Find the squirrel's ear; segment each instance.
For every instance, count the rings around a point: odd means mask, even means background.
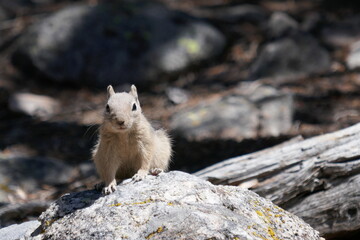
[[[132,84],[130,94],[136,98],[137,99],[138,98],[137,89],[134,84],[133,86]]]
[[[110,97],[115,94],[115,92],[112,86],[110,84],[107,88],[108,97]]]

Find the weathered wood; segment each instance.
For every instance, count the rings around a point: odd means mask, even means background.
[[[294,141],[251,154],[230,159],[213,165],[194,174],[217,184],[225,184],[246,186],[277,204],[300,216],[327,237],[338,236],[345,232],[360,230],[360,123],[351,127],[342,130],[301,141]]]

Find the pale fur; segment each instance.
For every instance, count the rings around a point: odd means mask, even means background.
[[[107,194],[115,191],[116,179],[123,179],[133,177],[133,181],[139,181],[145,177],[148,173],[153,171],[157,173],[161,170],[167,171],[171,156],[171,142],[169,137],[163,129],[155,130],[143,114],[138,99],[136,87],[133,85],[130,92],[115,93],[111,86],[108,87],[108,100],[107,105],[109,105],[110,113],[105,110],[103,123],[101,124],[99,134],[99,139],[93,151],[93,158],[98,172],[105,185],[103,192]],[[133,104],[136,104],[136,110],[132,112]]]

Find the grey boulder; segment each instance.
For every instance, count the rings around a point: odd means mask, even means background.
[[[299,25],[296,20],[292,18],[287,14],[283,12],[274,12],[270,17],[269,21],[267,25],[267,35],[271,38],[276,38],[284,36],[290,33],[299,29]]]
[[[176,133],[190,139],[200,140],[206,138],[250,138],[255,137],[259,119],[256,107],[244,97],[239,95],[231,95],[212,101],[203,102],[193,107],[185,109],[176,113],[172,117],[170,127]]]
[[[250,79],[254,80],[264,78],[286,78],[303,77],[309,74],[322,73],[329,70],[331,62],[330,56],[326,49],[321,46],[318,41],[309,35],[297,33],[265,44],[260,51],[259,55],[252,65],[250,71]]]
[[[199,178],[182,172],[163,173],[158,176],[148,176],[145,180],[135,183],[128,180],[117,186],[117,190],[112,194],[105,196],[94,190],[68,194],[63,196],[55,202],[40,216],[42,232],[31,239],[105,239],[220,239],[239,239],[250,240],[271,239],[316,240],[320,239],[319,233],[297,217],[276,206],[267,200],[250,191],[232,186],[215,186],[210,183]]]
[[[241,87],[234,93],[214,100],[204,101],[192,107],[186,108],[174,114],[171,119],[170,127],[173,132],[190,140],[199,140],[207,138],[216,139],[232,139],[241,140],[245,138],[253,138],[257,136],[278,136],[288,131],[292,127],[293,104],[292,96],[277,90],[269,86],[262,85],[254,87],[251,85]]]
[[[21,38],[12,59],[13,63],[22,70],[28,73],[33,73],[55,82],[70,82],[74,84],[101,87],[111,84],[117,85],[129,82],[138,82],[155,80],[165,74],[173,74],[201,61],[209,59],[221,53],[225,45],[225,38],[217,29],[202,21],[182,13],[170,10],[162,5],[149,1],[132,1],[128,0],[115,3],[100,4],[95,6],[85,5],[73,5],[63,9],[41,20],[32,26]]]

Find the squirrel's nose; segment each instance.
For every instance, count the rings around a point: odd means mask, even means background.
[[[123,126],[125,122],[126,121],[117,121],[117,123],[119,126]]]

